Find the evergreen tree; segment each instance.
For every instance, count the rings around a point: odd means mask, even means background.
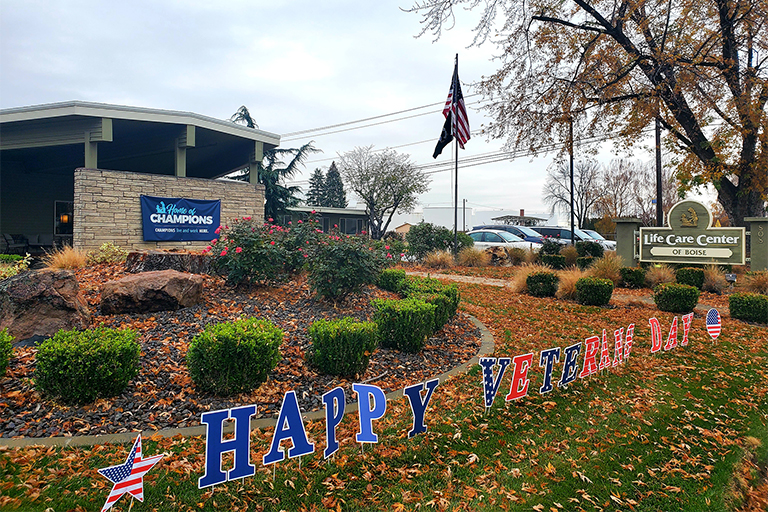
[[[334,161],[332,163],[325,178],[324,197],[322,206],[338,208],[346,208],[348,204],[341,176]]]
[[[309,180],[309,189],[306,198],[306,204],[314,206],[324,206],[326,191],[326,179],[322,170],[318,168],[314,171]]]

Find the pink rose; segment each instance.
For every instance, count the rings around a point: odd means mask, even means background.
[[[220,256],[226,256],[228,251],[227,248],[225,248],[221,251]]]
[[[215,233],[216,235],[220,234],[221,228],[222,230],[221,226],[220,226],[216,228]]]
[[[218,239],[214,239],[211,241],[211,245],[215,245],[218,241]]]
[[[389,250],[390,248],[391,247],[387,245],[386,247],[385,245],[385,250]]]
[[[240,253],[242,252],[242,248],[240,247],[236,247],[235,252],[239,254]]]
[[[275,245],[275,241],[271,241],[270,244],[271,245]]]
[[[300,224],[304,222],[302,220],[298,220],[299,225]]]
[[[392,257],[392,256],[389,252],[387,255],[387,258],[391,259]]]

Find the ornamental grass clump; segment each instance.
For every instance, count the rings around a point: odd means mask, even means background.
[[[676,281],[676,277],[674,269],[667,265],[662,263],[662,264],[653,265],[647,269],[645,276],[645,284],[647,288],[655,289],[657,285],[667,283],[673,283]]]
[[[458,253],[458,262],[460,266],[475,267],[485,267],[489,265],[492,257],[484,250],[473,247],[465,247]]]
[[[454,256],[450,251],[444,250],[439,250],[428,253],[424,256],[422,263],[426,268],[441,269],[445,269],[453,267],[455,263]]]
[[[276,366],[280,359],[279,348],[283,339],[283,332],[267,319],[244,318],[236,321],[209,325],[199,334],[195,336],[189,346],[186,359],[191,378],[201,392],[222,396],[227,396],[255,389],[267,380],[269,374]]]
[[[751,293],[768,294],[768,271],[752,271],[744,275],[744,288],[746,291]]]
[[[360,322],[348,317],[337,320],[319,320],[310,325],[308,332],[311,340],[311,344],[306,355],[307,360],[325,374],[349,377],[364,374],[368,366],[370,358],[377,347],[379,342],[379,333],[377,325],[373,322]]]
[[[427,338],[433,332],[436,306],[419,299],[408,298],[400,300],[386,299],[388,300],[376,299],[372,302],[375,309],[374,320],[378,327],[380,335],[380,342],[383,347],[395,348],[410,353],[418,353],[424,348]]]
[[[54,269],[77,269],[86,266],[87,262],[87,254],[85,251],[68,246],[65,246],[43,256],[43,262],[47,268]]]
[[[693,286],[700,290],[702,289],[704,283],[705,277],[704,269],[693,267],[684,267],[676,270],[676,283]]]
[[[613,282],[608,279],[593,277],[586,277],[579,279],[576,283],[576,294],[578,302],[585,305],[600,306],[605,306],[609,304],[614,287]]]
[[[580,256],[577,249],[573,245],[569,245],[562,248],[559,254],[564,257],[564,266],[563,268],[576,265],[577,260]]]
[[[688,313],[694,310],[698,302],[700,293],[699,289],[694,286],[674,283],[663,283],[655,287],[653,297],[656,306],[662,311],[677,313]]]
[[[558,273],[559,280],[558,283],[558,288],[555,297],[560,299],[575,300],[577,296],[576,293],[576,283],[582,278],[586,276],[584,271],[572,268],[571,269],[565,270]]]
[[[558,287],[559,278],[555,273],[548,271],[542,272],[534,272],[527,277],[526,282],[528,293],[536,297],[555,297]]]
[[[728,287],[728,283],[722,270],[716,265],[707,265],[704,270],[704,281],[702,287],[702,291],[718,294],[721,294]]]
[[[618,286],[621,281],[621,269],[624,265],[621,257],[617,256],[614,252],[609,252],[593,261],[590,267],[590,274],[594,277],[608,279],[613,283],[614,287]]]
[[[738,292],[729,296],[729,308],[731,316],[734,318],[746,321],[762,323],[768,323],[768,296],[760,294]]]
[[[79,405],[90,403],[97,399],[115,396],[123,392],[130,380],[138,374],[140,350],[136,332],[131,330],[119,330],[99,327],[94,329],[82,331],[59,331],[52,337],[39,345],[36,357],[35,384],[43,394],[60,399],[65,403]]]
[[[7,328],[0,330],[0,377],[4,376],[10,361],[13,355],[13,345],[12,343],[14,338],[8,332]]]
[[[527,282],[528,276],[536,272],[551,272],[551,268],[537,264],[527,263],[520,266],[515,272],[512,279],[511,286],[510,286],[513,291],[517,293],[528,293]]]
[[[364,286],[376,283],[379,275],[383,268],[394,261],[393,253],[378,250],[369,240],[361,236],[343,235],[331,233],[320,238],[315,247],[308,266],[309,270],[309,282],[311,289],[321,297],[336,300],[358,291]]]

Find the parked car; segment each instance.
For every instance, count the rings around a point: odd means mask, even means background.
[[[611,240],[606,239],[596,231],[587,229],[583,229],[582,231],[590,236],[602,246],[606,250],[612,250],[612,251],[616,250],[616,242]]]
[[[572,236],[570,229],[564,228],[557,226],[536,226],[532,228],[543,236],[542,237],[553,239],[558,242],[565,245],[571,243]],[[588,241],[593,242],[596,240],[580,229],[575,229],[576,235],[575,241]]]
[[[473,230],[487,229],[507,231],[529,242],[542,243],[542,238],[539,233],[527,226],[515,225],[498,224],[496,225],[482,225],[473,227]]]
[[[492,247],[499,247],[510,248],[515,247],[532,250],[536,252],[543,246],[540,243],[528,242],[517,236],[507,231],[491,229],[481,229],[479,230],[473,230],[467,233],[474,240],[474,246],[480,249],[486,249]]]

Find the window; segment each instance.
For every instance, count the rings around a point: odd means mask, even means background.
[[[482,237],[483,233],[470,233],[469,236],[474,240],[472,241],[478,242],[482,241]]]
[[[326,217],[322,217],[321,220],[321,226],[322,231],[326,233],[330,232],[330,226],[331,228],[330,222],[330,218]]]
[[[363,231],[363,219],[347,218],[341,218],[339,224],[339,228],[341,233],[346,234],[357,234]]]
[[[485,236],[485,242],[503,243],[505,241],[498,234],[492,233],[486,233]]]

